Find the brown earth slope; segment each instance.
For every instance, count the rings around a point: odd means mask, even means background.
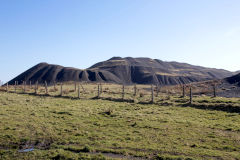
[[[52,65],[45,63],[41,63],[31,68],[18,76],[9,82],[9,84],[14,84],[16,80],[20,83],[24,81],[30,82],[28,81],[43,83],[45,80],[49,83],[57,82],[76,81],[97,82],[118,83],[131,84],[135,83],[140,84],[153,84],[168,85],[183,84],[205,80],[220,79],[234,75],[232,72],[220,69],[208,68],[197,66],[192,65],[184,63],[172,62],[167,62],[155,59],[145,58],[133,58],[129,57],[125,58],[118,57],[114,57],[106,61],[100,62],[85,70],[74,68],[65,67],[57,65]]]

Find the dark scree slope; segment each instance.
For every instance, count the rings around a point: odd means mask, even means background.
[[[45,63],[40,63],[21,74],[8,83],[13,85],[17,80],[20,84],[24,81],[35,83],[37,80],[40,84],[46,81],[51,84],[54,82],[65,82],[69,81],[92,82],[99,82],[133,84],[133,83],[140,84],[151,84],[170,85],[183,84],[205,80],[220,79],[232,76],[233,74],[232,72],[220,69],[208,68],[197,66],[192,65],[184,63],[174,62],[168,62],[155,59],[145,58],[134,58],[128,57],[124,58],[118,57],[114,57],[106,61],[100,62],[94,65],[87,69],[83,70],[75,68],[65,67],[58,65],[53,65]]]

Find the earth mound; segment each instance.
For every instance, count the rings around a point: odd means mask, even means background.
[[[233,84],[240,86],[240,74],[236,74],[238,75],[235,75],[231,77],[225,78],[225,79],[228,83]]]
[[[170,62],[162,61],[157,59],[143,58],[136,58],[128,57],[124,58],[118,57],[114,57],[106,61],[100,62],[94,65],[87,69],[83,70],[75,68],[68,67],[64,67],[59,65],[55,65],[44,63],[40,63],[21,74],[9,82],[12,86],[17,80],[20,85],[23,81],[35,83],[37,81],[40,83],[48,82],[49,85],[55,82],[66,82],[70,81],[87,82],[96,82],[134,84],[150,84],[169,85],[184,84],[194,82],[217,79],[221,79],[232,76],[234,74],[232,72],[220,69],[208,68],[186,64],[188,63]]]

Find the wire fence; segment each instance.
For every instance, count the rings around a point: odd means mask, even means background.
[[[193,98],[198,97],[206,96],[213,97],[221,96],[222,97],[239,97],[240,95],[239,87],[229,86],[224,85],[218,81],[209,81],[198,83],[193,83],[185,85],[166,86],[152,85],[125,85],[102,83],[67,82],[69,83],[57,82],[53,83],[50,85],[46,82],[42,83],[34,82],[28,81],[30,82],[22,81],[20,85],[16,80],[14,85],[10,85],[6,84],[0,88],[1,91],[10,92],[20,93],[31,94],[42,96],[65,97],[75,99],[105,99],[119,101],[124,101],[144,103],[156,103],[160,101],[164,98],[168,98],[168,96],[175,96],[184,98],[188,99],[191,105],[193,101]]]

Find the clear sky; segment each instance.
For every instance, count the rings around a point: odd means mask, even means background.
[[[84,69],[97,62],[109,59],[114,56],[148,57],[169,61],[176,61],[216,68],[221,68],[233,71],[240,70],[240,0],[0,0],[0,80],[7,81],[40,62],[45,62]]]

